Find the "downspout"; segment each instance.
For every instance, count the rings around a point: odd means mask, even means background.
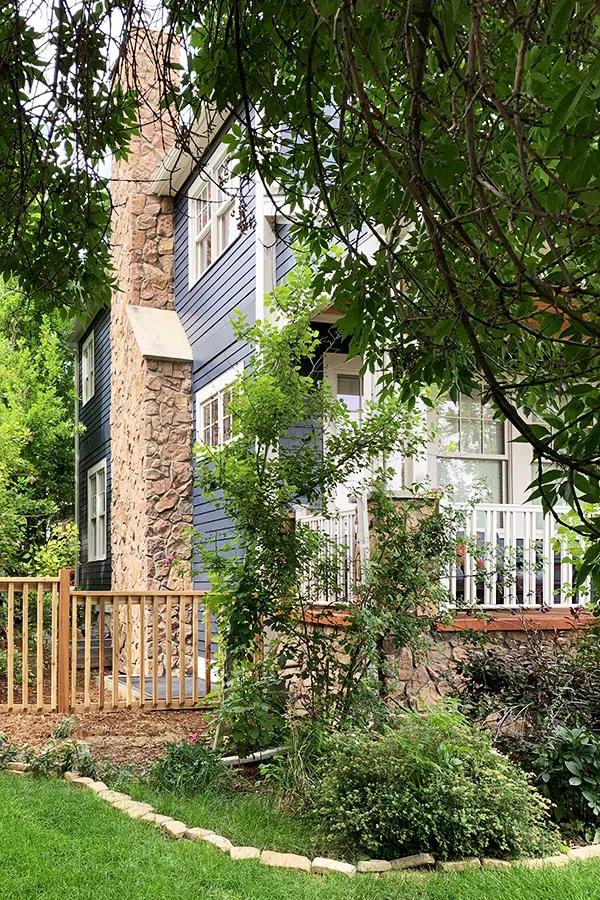
[[[79,370],[80,366],[79,351],[78,343],[74,350],[74,384],[75,390],[74,413],[75,437],[75,465],[74,518],[77,529],[78,541],[79,547],[75,564],[75,585],[79,586],[80,562],[80,510],[79,506],[80,490],[80,447],[79,424]]]

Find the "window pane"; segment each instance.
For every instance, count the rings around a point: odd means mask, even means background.
[[[223,393],[223,412],[222,435],[223,442],[230,440],[232,433],[232,417],[229,408],[231,400],[231,390],[228,390]]]
[[[106,556],[106,520],[105,516],[98,517],[97,536],[97,551],[96,555],[100,560]]]
[[[503,465],[502,461],[442,458],[438,458],[437,466],[438,470],[437,480],[439,485],[453,487],[453,499],[459,503],[466,503],[472,498],[474,494],[483,488],[483,499],[489,502],[498,503],[503,502],[503,492],[502,483]]]
[[[504,441],[504,434],[505,432],[504,423],[488,419],[483,419],[483,451],[487,454],[504,454],[505,450]]]
[[[362,409],[362,379],[360,376],[348,375],[337,375],[337,398],[345,404],[350,414],[350,418],[354,421],[360,421],[360,413]]]
[[[482,454],[482,434],[481,432],[482,424],[480,419],[461,419],[460,426],[460,441],[459,448],[462,453],[473,453]]]
[[[211,438],[210,442],[211,446],[219,446],[219,405],[218,396],[215,396],[211,401]]]

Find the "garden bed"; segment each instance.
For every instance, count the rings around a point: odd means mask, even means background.
[[[88,744],[96,758],[107,757],[114,765],[141,768],[158,758],[162,753],[167,743],[184,739],[194,732],[202,733],[206,730],[205,712],[193,710],[177,711],[143,711],[138,709],[109,712],[93,712],[78,714],[77,719],[79,725],[76,734]],[[45,714],[12,713],[0,715],[0,733],[4,733],[11,742],[20,745],[41,746],[50,738],[64,718],[63,714]]]

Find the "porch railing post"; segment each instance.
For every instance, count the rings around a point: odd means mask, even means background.
[[[70,569],[62,568],[59,573],[58,631],[58,713],[65,714],[70,713],[69,690],[70,626]]]

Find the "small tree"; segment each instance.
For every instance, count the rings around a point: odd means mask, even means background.
[[[212,584],[208,602],[219,612],[224,656],[225,693],[237,668],[255,660],[258,636],[270,631],[279,667],[291,661],[304,709],[316,718],[325,714],[339,721],[351,716],[357,688],[371,672],[385,636],[411,641],[425,625],[425,599],[417,586],[418,576],[412,571],[410,585],[398,554],[393,550],[393,564],[379,551],[364,587],[343,606],[346,628],[334,636],[316,625],[308,613],[315,585],[334,589],[339,569],[339,548],[292,516],[297,504],[326,516],[335,487],[367,467],[380,466],[375,502],[384,513],[381,536],[390,537],[404,513],[393,513],[384,498],[386,472],[380,461],[394,449],[410,457],[421,452],[429,437],[421,414],[390,394],[368,405],[361,423],[351,421],[345,405],[335,399],[325,381],[315,377],[320,339],[310,320],[315,311],[310,269],[301,261],[274,295],[271,320],[250,325],[240,316],[235,326],[237,337],[255,347],[250,363],[233,386],[231,405],[233,436],[221,449],[199,446],[197,483],[203,493],[223,508],[234,528],[221,544],[200,535],[198,553]],[[429,571],[421,574],[422,587],[431,588],[439,573],[432,557]],[[405,538],[398,552],[410,552],[410,541]],[[423,552],[432,545],[423,543],[418,559],[424,561]]]

